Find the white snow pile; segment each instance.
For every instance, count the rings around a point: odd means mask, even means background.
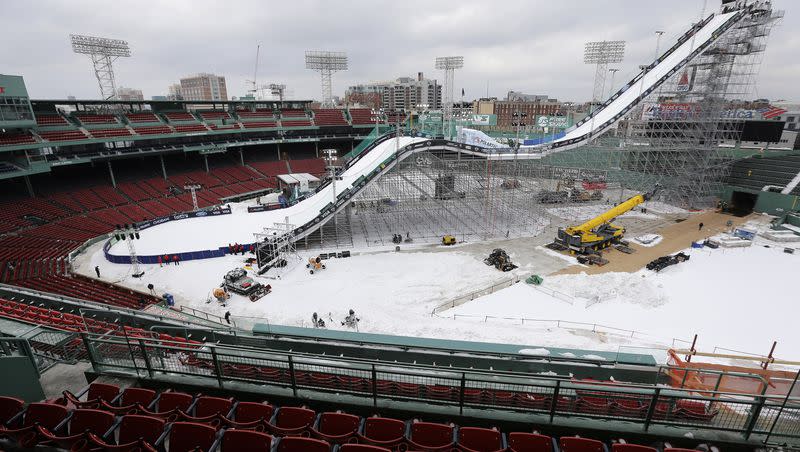
[[[689,211],[663,202],[657,201],[647,201],[640,205],[648,211],[665,214],[678,214],[689,213]]]
[[[526,348],[525,349],[521,349],[517,352],[522,355],[541,356],[548,356],[550,355],[550,351],[546,349],[542,348],[536,348],[532,349]]]
[[[661,242],[663,238],[661,235],[655,234],[646,234],[635,237],[633,240],[638,244],[644,247],[651,247],[655,246]]]
[[[618,272],[590,275],[583,273],[575,275],[559,275],[547,278],[544,286],[585,301],[586,308],[601,303],[615,301],[634,304],[646,307],[657,307],[667,302],[667,297],[663,290],[647,278],[647,271],[641,271],[633,274],[629,273]]]

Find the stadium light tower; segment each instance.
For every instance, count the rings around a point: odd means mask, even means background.
[[[451,126],[453,110],[453,99],[454,73],[455,69],[462,69],[464,61],[463,56],[451,56],[447,57],[436,57],[435,64],[436,69],[444,70],[444,83],[443,87],[444,91],[443,128],[446,126],[447,133],[446,135],[449,140],[451,133]]]
[[[113,68],[113,62],[120,57],[130,57],[131,53],[130,48],[127,42],[122,40],[89,36],[81,35],[70,35],[73,53],[86,54],[90,56],[101,93],[101,97],[105,100],[110,100],[116,98],[116,91],[115,78]]]
[[[348,60],[345,52],[315,51],[305,51],[306,68],[318,71],[321,75],[322,97],[322,107],[333,107],[332,94],[332,73],[336,71],[343,71],[348,69]]]
[[[596,65],[596,69],[594,81],[594,86],[592,98],[593,110],[595,103],[599,103],[604,94],[605,81],[608,70],[608,64],[622,62],[624,57],[625,41],[595,41],[585,43],[584,62],[587,64],[592,64]]]

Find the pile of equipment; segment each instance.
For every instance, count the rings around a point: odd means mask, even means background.
[[[319,271],[326,268],[325,264],[323,264],[320,256],[309,258],[308,264],[305,266],[310,270],[310,274],[314,274],[316,270]]]
[[[494,266],[495,268],[504,272],[510,271],[518,267],[512,263],[510,258],[504,250],[499,248],[492,251],[492,253],[483,261],[487,265]]]

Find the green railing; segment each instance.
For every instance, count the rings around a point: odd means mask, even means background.
[[[577,417],[598,421],[623,421],[638,427],[641,432],[653,432],[656,427],[671,427],[658,431],[679,435],[689,432],[713,434],[720,432],[736,433],[742,442],[783,443],[800,444],[800,396],[730,393],[719,391],[681,389],[661,386],[578,381],[550,378],[543,375],[459,369],[352,358],[324,356],[255,348],[174,343],[145,339],[131,339],[83,334],[83,339],[95,372],[121,374],[174,382],[177,377],[192,376],[191,382],[227,389],[266,392],[329,401],[332,395],[349,396],[352,403],[373,407],[388,407],[397,402],[416,402],[422,406],[434,405],[453,414],[482,415],[489,410],[527,413],[526,422],[558,424],[564,418]],[[795,376],[789,395],[798,381]]]

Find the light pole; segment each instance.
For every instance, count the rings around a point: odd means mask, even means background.
[[[526,127],[525,118],[527,118],[527,113],[515,111],[512,115],[513,120],[512,125],[516,127],[516,133],[515,148],[519,148],[519,141],[520,127]]]
[[[132,276],[135,278],[140,278],[144,273],[144,271],[140,270],[139,263],[135,248],[133,241],[140,239],[138,227],[134,224],[127,225],[127,223],[123,225],[117,225],[113,234],[115,239],[118,241],[125,241],[128,247],[130,262],[133,267],[133,271]]]
[[[611,74],[611,80],[610,87],[609,98],[613,95],[614,91],[614,82],[615,74],[620,70],[617,68],[610,68],[609,71]]]
[[[375,127],[376,139],[380,134],[380,132],[379,125],[384,112],[384,110],[382,109],[371,109],[371,113],[372,117],[375,122]]]
[[[658,60],[659,56],[660,45],[660,41],[662,36],[665,32],[663,31],[657,30],[659,31],[654,31],[657,36],[656,48],[655,53],[655,60]]]

